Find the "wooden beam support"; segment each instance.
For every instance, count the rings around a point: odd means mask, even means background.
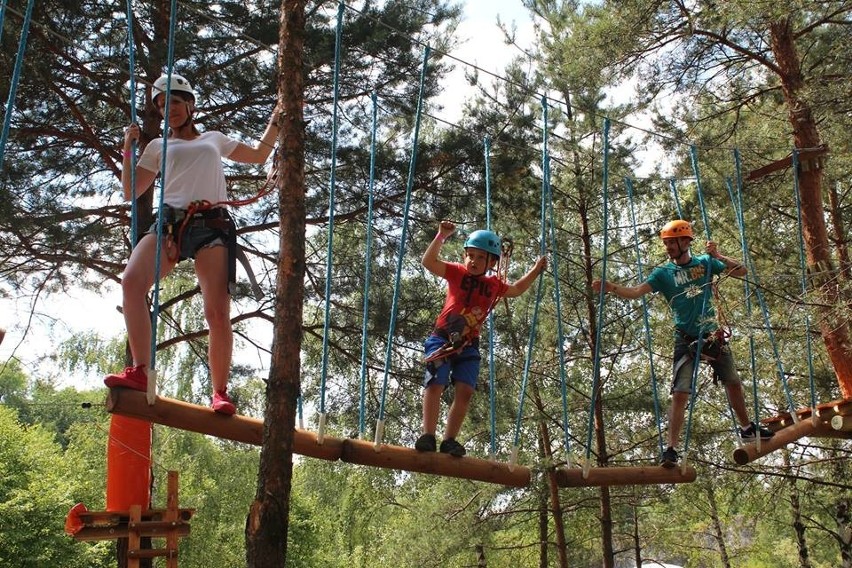
[[[590,468],[585,476],[583,468],[560,468],[555,471],[556,482],[559,487],[575,487],[641,485],[654,485],[684,483],[694,482],[697,476],[695,468],[688,464],[686,467],[664,468],[660,466],[640,467],[602,467]]]
[[[818,418],[816,423],[812,418],[801,420],[797,423],[777,431],[771,439],[760,442],[760,449],[758,450],[756,442],[743,445],[735,450],[733,457],[735,462],[740,465],[744,465],[804,437],[812,436],[819,437],[832,436],[834,433],[828,423],[822,421]]]
[[[786,157],[751,171],[747,176],[747,181],[755,181],[773,172],[788,168],[792,166],[792,153]],[[808,163],[812,160],[818,160],[828,153],[828,149],[827,144],[817,148],[801,150],[799,153],[799,163],[804,171],[807,171],[813,167]],[[818,162],[817,167],[821,167],[822,164]]]
[[[832,427],[835,431],[846,432],[852,433],[852,416],[847,416],[837,415],[832,418],[830,423]]]
[[[518,465],[510,468],[509,464],[469,457],[456,457],[436,452],[419,452],[411,448],[382,444],[378,447],[371,441],[352,439],[343,440],[342,461],[349,463],[430,474],[481,481],[515,487],[528,487],[532,475],[529,468]]]
[[[238,415],[226,416],[215,412],[210,408],[168,398],[157,396],[154,405],[148,405],[145,393],[125,388],[111,388],[107,400],[107,410],[112,413],[133,417],[176,428],[259,446],[262,442],[264,422],[258,419]],[[293,451],[301,455],[334,461],[340,459],[342,444],[341,440],[325,436],[322,445],[317,443],[317,436],[313,433],[297,429],[294,434]]]

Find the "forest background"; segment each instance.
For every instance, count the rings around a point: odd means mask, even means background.
[[[695,484],[555,490],[546,469],[589,454],[596,465],[651,465],[659,453],[658,403],[665,407],[672,336],[668,308],[657,298],[647,304],[652,343],[645,341],[642,303],[607,299],[601,319],[588,283],[602,274],[605,246],[608,279],[638,281],[637,251],[646,271],[664,260],[655,231],[679,209],[730,256],[740,256],[740,220],[751,262],[750,291],[761,290],[773,334],[737,280],[720,285],[722,311],[735,330],[734,345],[744,378],[756,379],[758,414],[768,416],[793,405],[837,399],[840,393],[829,356],[820,340],[808,343],[807,334],[848,317],[850,291],[848,269],[851,2],[621,2],[615,3],[525,2],[536,25],[537,42],[496,77],[466,65],[475,95],[451,124],[432,111],[454,59],[459,6],[423,1],[347,5],[344,10],[331,297],[325,299],[336,2],[310,3],[305,57],[308,211],[302,390],[311,429],[320,398],[329,410],[329,435],[371,437],[380,402],[386,400],[386,441],[409,446],[419,432],[421,367],[419,349],[444,296],[417,262],[441,218],[452,218],[467,231],[483,226],[488,205],[495,229],[515,242],[511,276],[518,277],[546,243],[552,266],[541,288],[498,308],[495,314],[495,388],[483,384],[462,433],[470,453],[487,457],[491,435],[488,399],[494,391],[497,458],[506,461],[517,433],[523,463],[538,472],[529,488],[517,489],[304,459],[294,469],[288,552],[289,566],[636,566],[649,559],[693,566],[847,566],[851,564],[849,441],[808,438],[749,466],[735,466],[729,458],[736,443],[721,391],[701,376],[689,456],[699,473]],[[116,197],[121,135],[129,119],[127,27],[123,4],[37,1],[3,163],[0,209],[0,271],[5,295],[36,297],[118,281],[128,252],[129,208]],[[10,357],[0,370],[0,564],[11,566],[110,566],[112,545],[76,543],[61,532],[64,515],[76,501],[96,508],[103,498],[108,417],[101,389],[79,390],[31,375]],[[277,2],[180,2],[175,70],[196,78],[202,126],[253,139],[275,102]],[[257,475],[258,449],[158,427],[154,447],[155,478],[174,468],[181,473],[181,505],[197,508],[191,535],[180,544],[182,566],[230,566],[245,563],[244,523]],[[800,96],[830,151],[821,172],[841,302],[827,307],[802,289],[803,274],[794,177],[789,167],[742,187],[742,209],[727,190],[738,188],[733,150],[739,149],[744,173],[789,155],[793,146],[789,97],[772,49],[779,29],[789,31],[799,59]],[[163,393],[205,405],[209,391],[204,323],[190,266],[164,281],[158,362]],[[246,290],[234,302],[234,321],[241,345],[267,354],[270,347],[252,336],[253,324],[270,320],[275,280],[278,210],[270,199],[236,211],[242,241],[265,293],[258,302]],[[426,44],[432,48],[425,80],[424,113],[389,370],[385,363],[420,69]],[[70,373],[103,374],[124,366],[124,338],[83,334],[55,347],[57,363]],[[163,71],[166,59],[167,4],[136,3],[138,78],[149,82]],[[265,379],[250,364],[234,368],[232,383],[241,414],[263,417]],[[2,96],[8,98],[24,6],[6,6],[2,39]],[[379,104],[373,224],[366,224],[372,90]],[[262,169],[230,168],[233,195],[252,196],[266,176]],[[143,125],[152,133],[160,127],[143,92],[135,98]],[[366,372],[361,371],[364,294],[368,300]],[[486,203],[484,137],[489,136],[491,203]],[[589,417],[595,367],[600,371],[594,421]],[[333,315],[324,358],[324,311],[328,300]],[[547,167],[543,167],[543,100],[547,107]],[[604,117],[610,119],[606,170],[602,154]],[[554,203],[552,223],[543,221],[543,193]],[[460,237],[447,245],[446,255],[459,254]],[[699,181],[690,162],[695,148],[700,168]],[[373,238],[370,258],[365,251],[368,229]],[[373,276],[365,287],[365,260]]]

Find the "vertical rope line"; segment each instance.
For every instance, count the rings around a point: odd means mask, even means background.
[[[569,468],[571,464],[570,451],[570,427],[568,419],[568,405],[567,378],[565,356],[565,336],[562,315],[560,281],[557,260],[560,256],[558,252],[556,235],[554,202],[552,188],[550,181],[550,162],[548,158],[545,176],[547,183],[547,193],[549,208],[548,220],[550,231],[550,249],[553,262],[551,262],[553,275],[554,289],[553,295],[555,304],[557,329],[557,350],[559,361],[560,384],[562,404],[562,417],[566,462]]]
[[[799,150],[794,148],[792,154],[792,163],[794,179],[794,189],[797,211],[799,251],[801,281],[801,303],[804,313],[806,336],[806,343],[809,379],[809,388],[812,408],[816,409],[816,399],[814,375],[812,339],[810,317],[808,310],[807,294],[808,290],[807,281],[807,272],[803,231],[803,223],[801,202],[799,169],[800,165],[799,158]]]
[[[647,348],[647,352],[650,368],[650,378],[654,404],[654,409],[658,435],[659,452],[661,456],[664,449],[663,431],[661,421],[661,413],[653,353],[653,344],[648,313],[649,309],[646,297],[643,295],[641,299],[644,327],[644,332]],[[636,255],[638,282],[644,282],[645,280],[640,250],[635,209],[633,180],[625,177],[625,183],[628,195],[629,209],[633,234],[634,248]]]
[[[131,123],[137,123],[136,100],[135,51],[133,34],[134,22],[132,7],[132,0],[127,0],[127,7],[128,47],[128,57],[130,104],[130,113]],[[136,163],[137,141],[133,140],[131,144],[130,176],[131,194],[131,225],[130,229],[131,251],[138,242],[137,226],[138,210],[136,188]]]
[[[731,181],[727,179],[726,185],[731,203],[734,208],[740,239],[743,262],[743,266],[748,267],[748,246],[745,234],[745,225],[743,211],[742,192],[738,191],[738,201],[735,197]],[[758,399],[755,340],[751,325],[748,332],[751,379],[751,386],[754,416],[759,416]],[[750,322],[753,313],[749,280],[747,276],[743,281],[743,291],[745,300],[746,316]],[[741,172],[738,152],[735,148],[734,153],[736,171],[738,178],[738,184],[741,180]]]
[[[327,247],[324,322],[320,390],[320,419],[322,422],[325,415],[326,384],[328,373],[329,344],[330,328],[331,286],[333,262],[333,244],[335,209],[336,173],[338,132],[339,80],[340,56],[344,6],[341,1],[338,5],[337,23],[335,41],[333,81],[333,103],[331,153],[331,168],[330,175],[327,238]]]
[[[167,65],[167,77],[164,104],[165,111],[164,116],[163,139],[160,173],[160,193],[157,218],[157,242],[155,258],[155,275],[153,291],[153,305],[151,331],[151,345],[150,370],[154,370],[156,366],[156,352],[159,308],[160,274],[162,259],[162,251],[164,216],[164,197],[166,185],[166,170],[168,142],[171,88],[171,79],[173,70],[177,13],[177,0],[171,0]]]
[[[705,321],[711,291],[712,273],[712,258],[708,258],[705,270],[705,278],[702,293],[702,302],[698,325],[698,335],[695,356],[693,360],[693,369],[690,390],[689,410],[687,419],[684,446],[684,454],[688,453],[691,436],[691,430],[694,413],[695,401],[697,394],[697,379],[700,369],[701,360],[700,356],[705,342],[702,329]],[[711,240],[711,231],[703,197],[703,193],[696,146],[692,145],[690,149],[690,159],[696,182],[696,188],[706,239]]]
[[[526,391],[536,335],[538,315],[543,287],[543,278],[538,278],[536,298],[530,329],[526,355],[524,365],[514,435],[512,459],[512,463],[515,462],[520,444],[520,430]],[[543,256],[546,246],[545,233],[547,178],[549,157],[548,156],[548,107],[546,97],[541,97],[542,111],[542,189],[540,203],[540,251]]]
[[[683,219],[683,214],[676,185],[676,181],[675,178],[670,178],[669,181],[670,187],[676,207],[677,213],[679,219]]]
[[[493,310],[490,310],[487,317],[488,329],[489,395],[490,433],[490,459],[495,459],[497,450],[496,445],[496,379],[494,345],[494,321]],[[490,136],[485,136],[483,143],[484,147],[486,204],[486,229],[490,231],[492,227],[491,216],[491,170],[490,163],[491,141]]]
[[[418,95],[414,130],[412,138],[412,145],[404,205],[402,229],[400,237],[396,271],[396,280],[392,302],[390,322],[387,342],[379,416],[379,422],[384,420],[385,405],[388,387],[389,374],[392,361],[393,347],[401,284],[403,259],[405,254],[411,197],[416,166],[419,135],[423,106],[423,99],[425,88],[425,80],[430,47],[426,46],[424,50]]]
[[[781,383],[786,395],[788,406],[794,421],[798,420],[788,386],[786,373],[783,366],[768,309],[762,290],[760,278],[747,246],[742,249],[750,277],[754,280],[754,293],[760,306],[765,328],[772,346],[778,378]],[[744,218],[743,193],[744,195],[740,155],[735,149],[735,163],[737,170],[737,190],[739,197],[743,231],[745,226]],[[755,416],[757,416],[757,399],[755,395]],[[752,361],[752,366],[756,369],[756,362]]]
[[[9,135],[12,114],[14,109],[17,89],[19,83],[26,47],[34,3],[34,0],[29,0],[22,25],[17,54],[9,90],[6,107],[6,113],[4,119],[2,133],[0,133],[0,170],[2,172],[5,155],[5,150]]]
[[[608,181],[608,160],[610,120],[608,116],[604,121],[603,130],[602,164],[603,224],[602,278],[602,283],[598,298],[597,327],[595,337],[593,375],[593,381],[587,427],[587,435],[585,453],[586,462],[590,461],[594,419],[594,413],[600,380],[600,361],[601,343],[605,301],[605,287],[607,268],[608,246],[608,202],[609,198]]]
[[[365,278],[362,324],[362,342],[360,380],[359,429],[359,433],[362,438],[365,432],[365,418],[366,370],[368,339],[369,294],[371,279],[372,253],[373,229],[372,231],[373,217],[375,173],[377,124],[377,96],[374,90],[371,95],[372,109],[369,180],[368,191],[368,206],[366,227]]]

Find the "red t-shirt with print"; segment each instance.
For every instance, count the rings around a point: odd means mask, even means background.
[[[448,338],[453,331],[464,337],[474,338],[479,336],[479,330],[489,310],[497,299],[505,294],[508,288],[507,284],[494,275],[475,276],[470,274],[462,263],[446,263],[445,278],[448,284],[448,288],[444,306],[435,323],[435,332]]]

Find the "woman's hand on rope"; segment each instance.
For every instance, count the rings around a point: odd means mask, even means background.
[[[548,261],[546,256],[540,256],[537,260],[534,266],[535,274],[537,276],[544,272],[547,267]]]
[[[140,137],[140,130],[138,124],[134,123],[130,123],[125,130],[124,143],[124,151],[125,157],[129,157],[126,155],[132,151],[133,143],[138,141]]]

